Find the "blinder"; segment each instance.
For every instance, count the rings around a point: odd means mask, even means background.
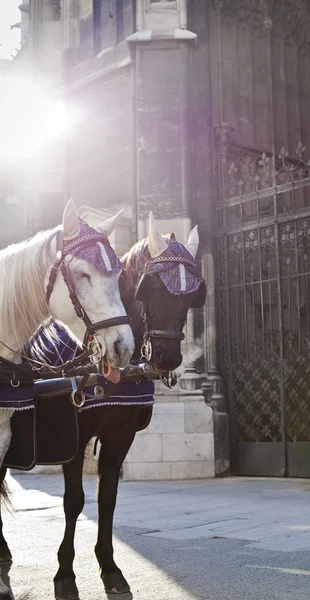
[[[192,299],[191,306],[193,308],[202,308],[204,305],[206,301],[206,293],[207,289],[206,286],[206,282],[202,279],[198,289],[194,294]]]
[[[206,282],[203,280],[201,280],[198,290],[194,294],[191,303],[191,308],[202,308],[206,301]],[[149,274],[145,273],[141,277],[136,289],[135,296],[135,300],[141,301],[141,302],[145,301],[146,295],[146,288],[148,281]]]

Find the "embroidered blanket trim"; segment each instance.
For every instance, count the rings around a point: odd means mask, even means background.
[[[10,409],[19,410],[34,409],[34,397],[35,393],[34,389],[34,385],[21,385],[17,387],[14,387],[9,384],[4,384],[0,386],[0,410]]]
[[[96,407],[114,405],[126,406],[131,405],[148,406],[154,404],[154,385],[152,381],[143,381],[138,383],[134,382],[127,382],[121,383],[119,387],[109,399],[105,400],[102,395],[95,394],[95,387],[89,387],[85,389],[85,393],[87,400],[84,406],[78,411],[81,411]],[[18,411],[35,408],[35,390],[34,386],[21,386],[14,388],[10,385],[2,385],[0,388],[0,409],[8,410],[13,409]],[[100,384],[106,393],[112,384],[100,376]]]
[[[174,295],[182,295],[197,291],[201,283],[201,278],[197,275],[195,263],[191,254],[182,244],[176,241],[171,241],[163,252],[157,257],[150,260],[146,269],[146,273],[158,273],[167,290]]]

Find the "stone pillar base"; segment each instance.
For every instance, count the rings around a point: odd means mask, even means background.
[[[150,424],[144,431],[138,433],[123,465],[123,479],[128,481],[139,480],[168,480],[195,479],[211,477],[215,476],[214,455],[213,412],[211,407],[206,405],[201,390],[187,394],[176,388],[171,392],[160,383],[158,386],[153,414]]]

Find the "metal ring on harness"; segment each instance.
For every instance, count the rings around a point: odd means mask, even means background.
[[[20,380],[16,378],[16,375],[14,374],[12,379],[10,381],[11,386],[14,388],[18,388],[20,385]]]
[[[71,401],[73,405],[77,408],[81,408],[85,403],[86,401],[86,397],[83,391],[79,391],[76,389],[71,392]],[[80,403],[76,401],[76,397],[77,395],[81,397]]]
[[[149,339],[145,339],[143,344],[141,348],[141,357],[147,361],[148,362],[150,362],[152,357],[152,344],[150,339],[148,338]]]
[[[171,389],[176,385],[177,381],[177,376],[175,371],[169,371],[167,374],[162,377],[161,376],[161,380],[165,386]]]

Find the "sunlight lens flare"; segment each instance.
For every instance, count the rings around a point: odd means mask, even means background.
[[[37,85],[27,80],[2,77],[0,83],[0,160],[9,161],[21,158],[26,159],[31,158],[38,150],[46,145],[51,140],[61,137],[71,128],[75,121],[75,117],[72,110],[60,99],[48,95]]]

